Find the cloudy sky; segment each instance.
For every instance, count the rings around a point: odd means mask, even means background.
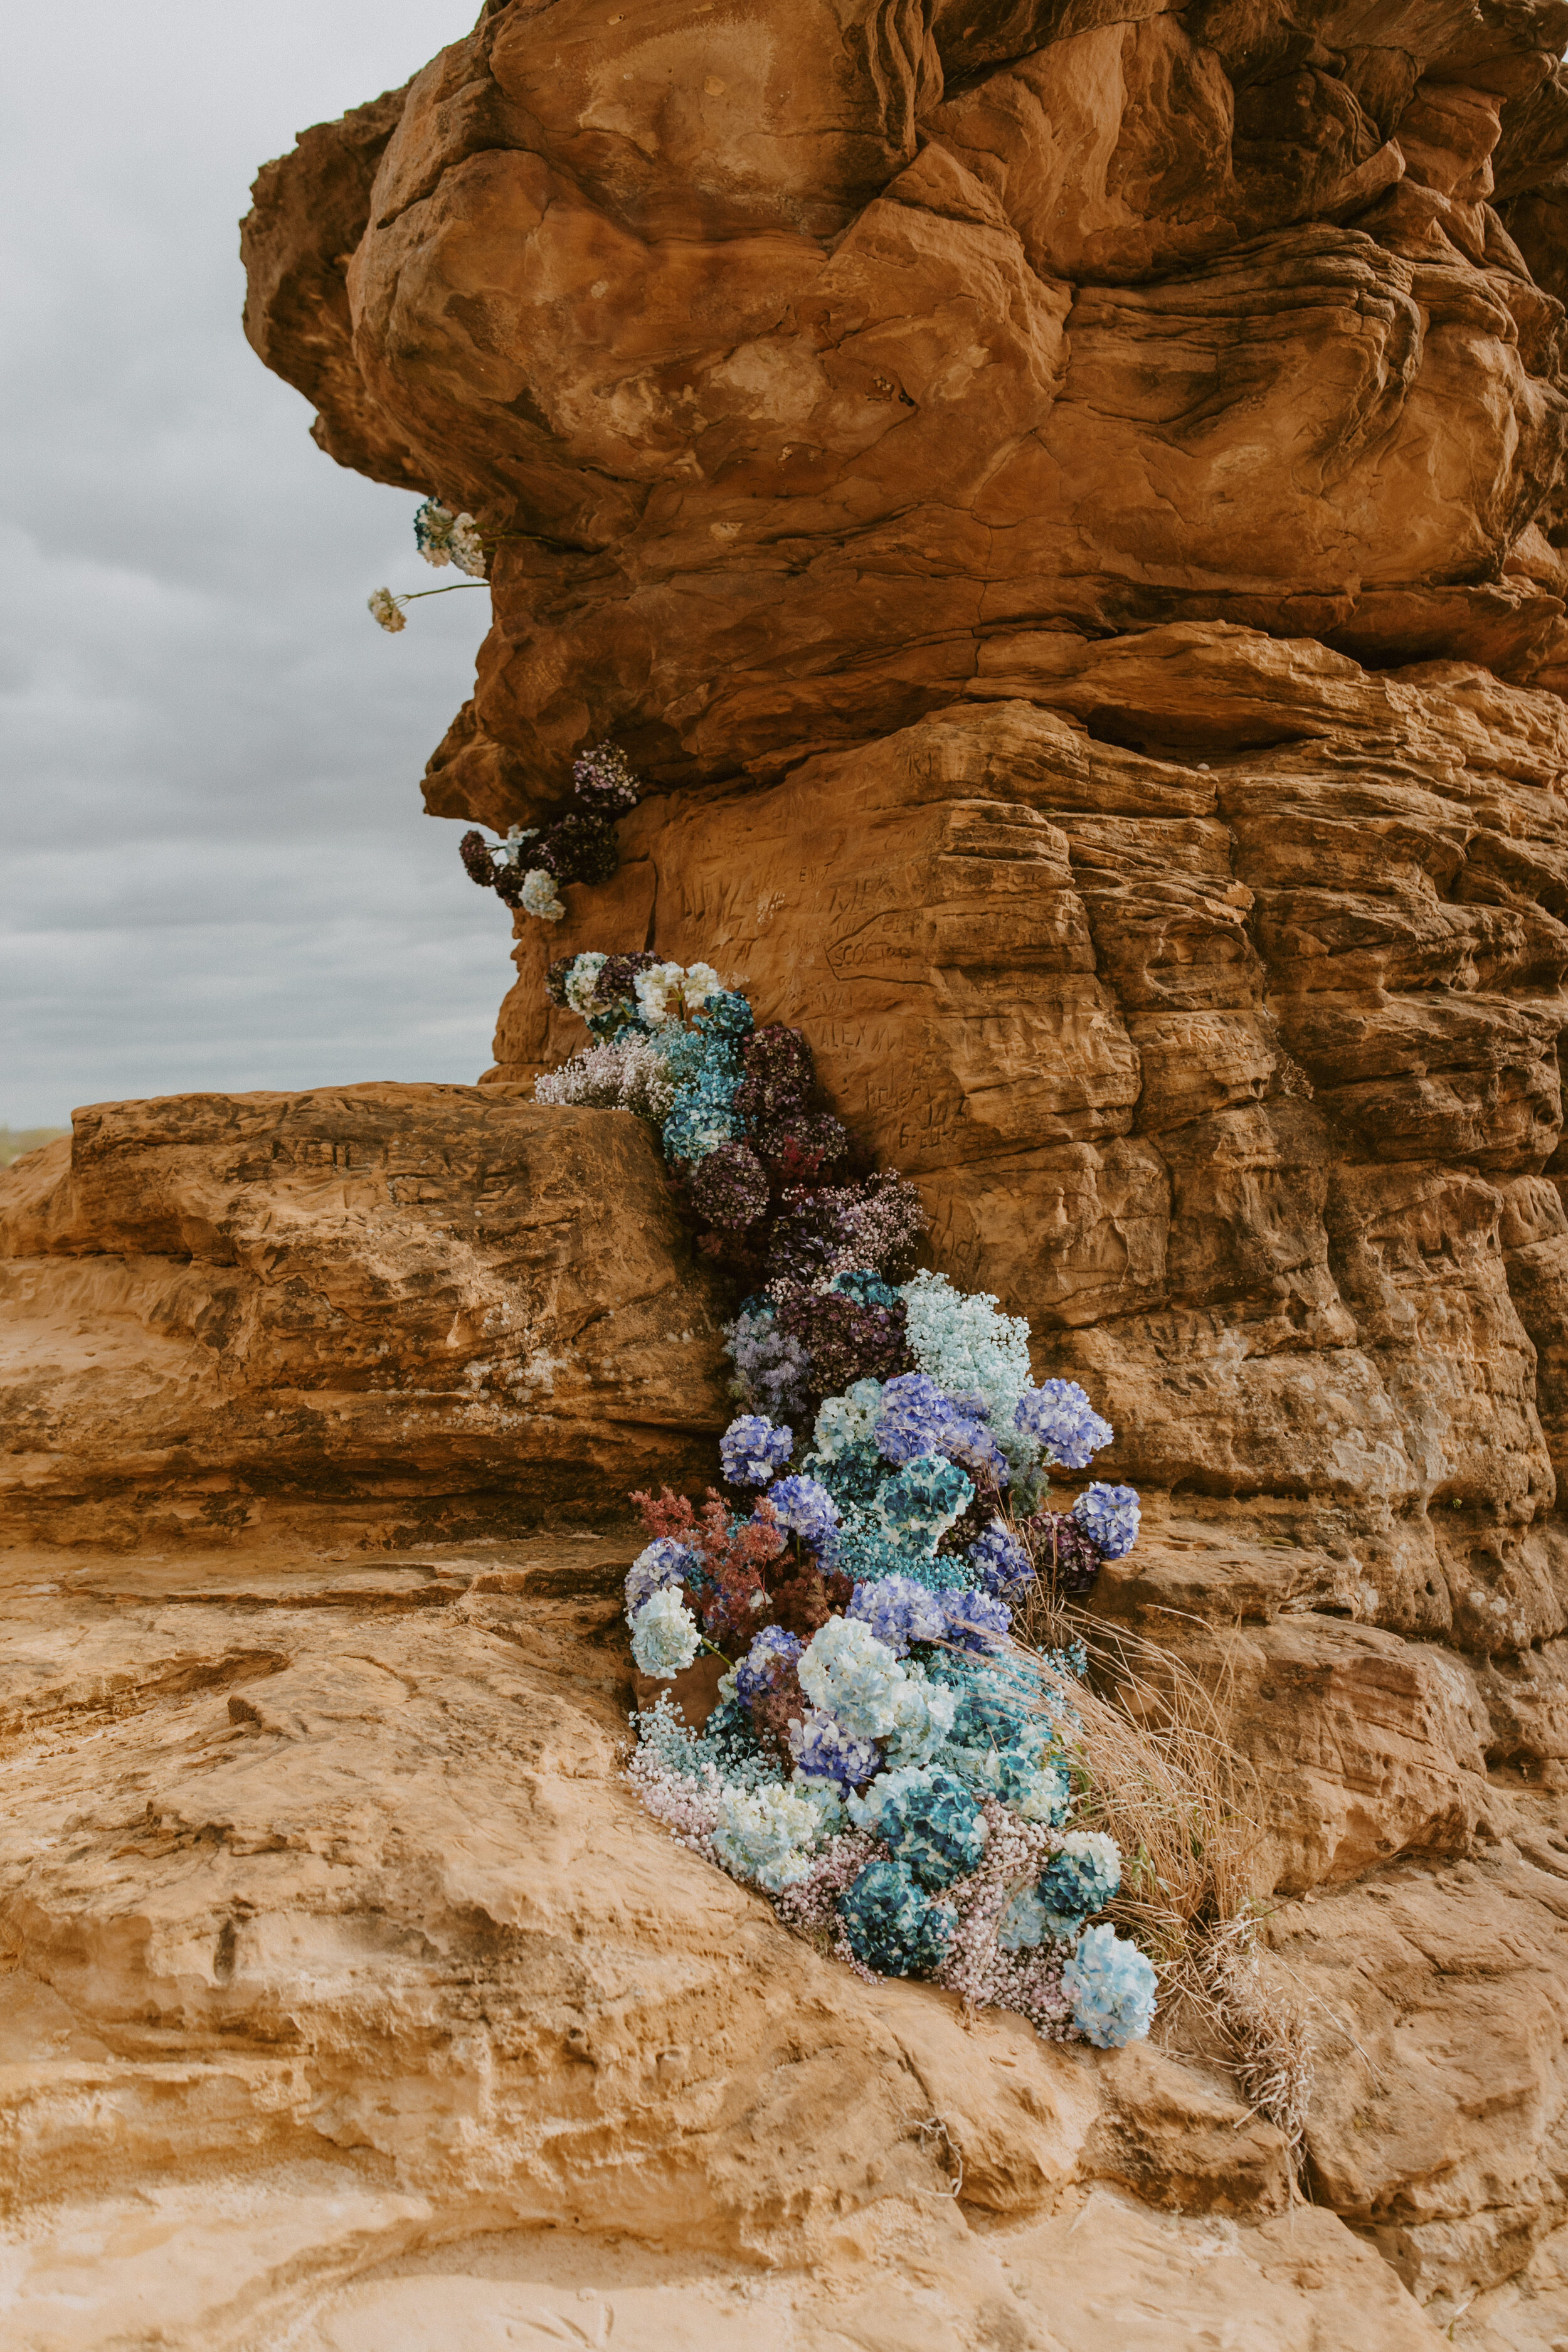
[[[422,815],[417,783],[426,757],[467,692],[489,602],[482,590],[420,604],[399,637],[379,632],[363,608],[370,589],[437,584],[413,551],[410,496],[360,481],[314,449],[307,404],[263,370],[243,340],[237,227],[255,171],[305,127],[397,84],[472,22],[479,0],[78,0],[69,11],[22,10],[8,26],[0,298],[0,426],[8,451],[0,540],[0,1125],[62,1124],[79,1103],[201,1088],[293,1087],[371,1077],[472,1079],[487,1063],[493,1013],[510,975],[506,910],[468,884],[457,860],[458,826]]]

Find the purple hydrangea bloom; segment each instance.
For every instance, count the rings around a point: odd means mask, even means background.
[[[777,1426],[764,1416],[748,1414],[736,1417],[721,1439],[721,1458],[724,1477],[734,1485],[752,1486],[765,1486],[787,1463],[794,1449],[793,1431],[787,1426]]]
[[[879,1640],[901,1658],[914,1643],[942,1640],[947,1633],[942,1603],[952,1596],[937,1592],[908,1577],[893,1575],[857,1585],[847,1615],[866,1622]]]
[[[1053,1378],[1022,1393],[1015,1409],[1015,1425],[1023,1433],[1037,1441],[1049,1461],[1068,1468],[1086,1467],[1093,1454],[1110,1443],[1114,1433],[1110,1425],[1095,1412],[1085,1391],[1077,1382]]]
[[[790,1664],[802,1654],[803,1643],[797,1636],[778,1626],[769,1626],[757,1634],[745,1658],[735,1667],[736,1695],[748,1703],[772,1685],[768,1667],[777,1660]]]
[[[879,1748],[873,1742],[849,1735],[831,1714],[813,1708],[803,1721],[791,1720],[788,1736],[797,1771],[805,1777],[831,1779],[843,1790],[862,1785],[875,1776],[883,1761]]]
[[[801,1536],[820,1560],[830,1560],[835,1549],[839,1520],[838,1507],[828,1489],[813,1477],[799,1474],[777,1480],[769,1496],[779,1521]]]
[[[942,1607],[945,1639],[956,1647],[986,1653],[994,1648],[1010,1629],[1011,1612],[1005,1603],[994,1596],[978,1591],[947,1591],[940,1596]]]
[[[1105,1559],[1115,1560],[1129,1553],[1137,1538],[1141,1516],[1138,1494],[1131,1487],[1094,1482],[1075,1500],[1070,1514]]]
[[[888,1381],[884,1390],[876,1441],[884,1457],[899,1466],[924,1454],[939,1455],[973,1471],[984,1471],[1000,1485],[1007,1480],[1008,1466],[996,1440],[985,1425],[989,1411],[979,1396],[961,1400],[951,1397],[925,1374],[914,1372]]]
[[[1033,1574],[1033,1565],[1027,1549],[1011,1533],[1000,1519],[993,1518],[965,1555],[984,1591],[998,1595],[1027,1580]]]

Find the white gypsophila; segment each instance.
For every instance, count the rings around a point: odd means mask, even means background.
[[[455,565],[468,576],[481,580],[487,577],[487,561],[479,529],[471,514],[463,511],[456,518],[448,539],[451,559]]]
[[[818,1411],[814,1428],[814,1444],[816,1453],[829,1460],[837,1459],[853,1445],[872,1437],[881,1411],[882,1383],[869,1377],[855,1382],[843,1395],[827,1398]]]
[[[802,1689],[814,1705],[832,1716],[856,1738],[877,1739],[891,1729],[898,1719],[898,1702],[909,1678],[893,1652],[875,1637],[864,1622],[834,1615],[816,1633],[798,1662],[797,1673]]]
[[[536,867],[526,875],[521,897],[525,912],[552,923],[563,919],[567,911],[556,890],[555,877],[545,869]]]
[[[785,1787],[776,1786],[725,1791],[712,1835],[714,1847],[723,1865],[736,1876],[753,1880],[766,1890],[774,1894],[807,1874],[811,1861],[810,1847],[823,1832],[825,1816],[819,1806]]]
[[[676,1089],[664,1060],[646,1039],[630,1040],[616,1039],[596,1044],[553,1072],[541,1074],[534,1085],[536,1101],[627,1109],[655,1124],[663,1120],[674,1103]]]
[[[640,971],[636,976],[635,990],[639,1010],[651,1027],[662,1027],[680,1013],[684,970],[676,962],[664,962]]]
[[[406,625],[405,617],[397,600],[387,587],[379,587],[367,598],[367,608],[380,626],[390,633],[400,633]]]
[[[715,968],[704,962],[698,962],[686,969],[681,986],[682,1007],[688,1014],[699,1014],[711,996],[722,989],[723,984]]]
[[[631,1646],[635,1661],[641,1673],[668,1680],[692,1663],[701,1644],[696,1620],[683,1603],[679,1586],[665,1586],[655,1591],[631,1619]]]
[[[598,951],[584,951],[575,959],[567,975],[564,990],[566,1001],[571,1009],[582,1017],[586,1017],[599,973],[608,961],[607,954]]]

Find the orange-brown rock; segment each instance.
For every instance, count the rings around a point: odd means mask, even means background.
[[[136,1542],[330,1523],[367,1541],[512,1528],[544,1511],[599,1514],[637,1476],[704,1476],[726,1413],[713,1284],[699,1268],[668,1195],[657,1148],[629,1113],[552,1109],[463,1087],[373,1085],[297,1095],[194,1096],[79,1110],[72,1135],[0,1174],[0,1529],[8,1540]]]

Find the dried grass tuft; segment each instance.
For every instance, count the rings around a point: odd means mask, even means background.
[[[1020,1646],[1042,1655],[1081,1643],[1089,1661],[1088,1677],[1065,1679],[1060,1687],[1075,1719],[1061,1734],[1080,1792],[1074,1824],[1113,1835],[1122,1852],[1122,1885],[1108,1915],[1148,1953],[1161,1977],[1163,2005],[1172,2020],[1189,2005],[1235,2074],[1248,2105],[1281,2129],[1299,2175],[1312,2077],[1312,2049],[1305,2001],[1264,1976],[1259,1962],[1258,1899],[1264,1842],[1262,1794],[1255,1774],[1226,1737],[1223,1684],[1216,1698],[1176,1654],[1064,1607],[1038,1588],[1015,1618]]]

